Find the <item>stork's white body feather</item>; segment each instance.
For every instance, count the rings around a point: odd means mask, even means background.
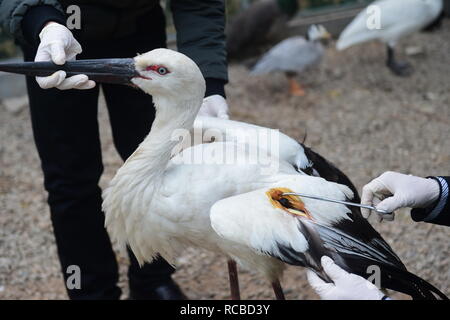
[[[149,261],[158,253],[174,265],[177,258],[188,245],[222,253],[234,259],[246,269],[259,271],[272,280],[279,278],[283,269],[281,262],[266,255],[258,254],[258,250],[262,251],[276,242],[293,244],[295,248],[307,248],[307,243],[298,229],[294,218],[282,211],[274,210],[266,196],[264,199],[264,190],[275,187],[287,187],[293,190],[343,199],[352,192],[347,188],[336,184],[331,184],[320,178],[299,175],[288,162],[280,161],[278,174],[264,175],[259,164],[181,164],[177,163],[177,159],[187,155],[190,160],[192,153],[221,152],[225,144],[243,154],[247,152],[246,147],[233,142],[214,142],[216,143],[198,145],[185,150],[170,161],[157,187],[153,187],[156,181],[150,176],[136,184],[133,162],[141,159],[130,159],[121,174],[115,178],[118,185],[129,187],[116,189],[115,200],[121,202],[116,206],[124,209],[120,214],[122,218],[106,221],[114,239],[120,239],[129,244],[140,261]],[[335,222],[346,217],[347,207],[310,200],[304,201],[318,215],[314,217],[320,222]],[[270,229],[279,230],[275,236],[263,232],[268,229],[253,227],[253,231],[247,229],[246,220],[261,222],[260,226],[268,225],[277,226]],[[229,237],[223,230],[242,236],[248,235],[252,237],[252,245]],[[241,195],[257,189],[258,201],[249,201],[244,197],[233,200],[232,196]],[[215,204],[223,210],[215,214],[215,231],[211,228],[210,208]],[[230,202],[239,207],[243,210],[233,211],[233,207],[226,208]],[[249,154],[248,163],[254,162]],[[105,201],[109,199],[107,191]],[[107,213],[112,211],[105,207]],[[225,207],[220,200],[225,201]],[[130,174],[126,168],[130,167]],[[123,224],[117,224],[121,220]]]
[[[197,117],[194,123],[193,130],[194,135],[199,135],[193,139],[193,145],[198,144],[194,142],[206,143],[224,141],[230,141],[240,143],[244,142],[253,146],[273,157],[276,157],[291,164],[296,166],[301,169],[307,168],[311,163],[305,154],[303,147],[297,141],[278,130],[238,121],[209,117]],[[277,143],[275,148],[270,147],[269,141],[261,141],[260,137],[273,137],[277,139]]]
[[[375,26],[369,28],[368,23],[369,18],[373,20],[374,11],[368,11],[365,9],[359,13],[341,34],[336,45],[337,49],[343,50],[353,45],[373,40],[379,40],[393,46],[403,37],[413,33],[422,29],[435,20],[442,10],[443,4],[442,0],[377,0],[370,5],[379,10],[380,24],[379,28]]]
[[[342,200],[353,197],[352,191],[346,186],[328,182],[320,178],[302,175],[279,175],[278,181],[263,188],[221,200],[214,204],[211,210],[211,220],[213,229],[224,238],[240,244],[244,244],[258,252],[264,252],[279,256],[278,249],[279,245],[292,248],[298,252],[305,252],[308,248],[308,242],[300,231],[299,225],[300,221],[296,215],[287,214],[285,210],[273,207],[268,200],[267,190],[273,188],[286,188],[307,194],[322,195],[327,195],[333,198]],[[311,199],[302,198],[303,203],[311,214],[314,221],[323,225],[330,226],[344,219],[350,219],[348,215],[349,209],[339,204]]]
[[[227,241],[221,238],[212,230],[209,215],[209,209],[216,201],[237,194],[250,191],[270,182],[272,177],[260,175],[258,165],[253,166],[176,164],[178,158],[189,153],[204,152],[205,148],[219,150],[224,143],[218,143],[195,146],[184,151],[173,159],[164,170],[163,174],[158,177],[142,174],[141,179],[137,177],[135,168],[145,163],[145,156],[139,154],[129,160],[112,181],[110,187],[105,190],[105,197],[104,208],[107,215],[107,225],[112,237],[123,244],[128,243],[140,262],[149,261],[158,253],[171,263],[175,264],[176,259],[187,246],[193,246],[220,252],[239,251],[235,244],[227,245]],[[248,249],[244,254],[251,254]],[[224,144],[233,144],[231,141]]]

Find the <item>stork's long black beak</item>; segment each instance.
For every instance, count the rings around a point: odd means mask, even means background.
[[[48,76],[59,70],[65,71],[68,77],[79,74],[83,74],[87,75],[89,79],[100,83],[131,84],[131,79],[139,75],[135,68],[134,59],[130,58],[126,58],[122,59],[102,59],[82,60],[68,61],[63,65],[57,65],[52,62],[30,62],[14,63],[0,64],[0,71],[22,74],[30,76]]]

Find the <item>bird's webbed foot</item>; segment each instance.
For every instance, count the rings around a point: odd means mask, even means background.
[[[410,76],[414,72],[414,68],[413,67],[410,63],[397,61],[395,57],[395,53],[394,48],[388,45],[387,50],[387,64],[386,62],[387,67],[391,70],[391,72],[398,76],[402,77],[406,77]]]
[[[410,63],[406,62],[398,62],[394,60],[387,62],[387,65],[391,72],[398,76],[403,77],[407,77],[412,75],[414,71],[413,67]]]

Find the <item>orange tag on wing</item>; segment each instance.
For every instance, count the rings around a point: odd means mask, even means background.
[[[266,194],[268,196],[269,200],[274,207],[281,209],[293,215],[301,216],[309,219],[313,219],[306,208],[304,202],[298,196],[292,195],[283,195],[283,193],[290,193],[295,192],[288,188],[284,188],[280,187],[281,188],[273,188],[267,191]]]

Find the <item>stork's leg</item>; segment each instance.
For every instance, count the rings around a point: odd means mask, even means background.
[[[285,300],[285,296],[284,295],[283,290],[279,281],[277,280],[273,282],[272,283],[273,291],[274,291],[276,299],[279,300]]]
[[[296,96],[305,96],[305,92],[304,89],[301,84],[300,84],[295,80],[294,75],[288,74],[287,73],[287,77],[289,82],[289,91],[291,95]]]
[[[228,262],[229,279],[230,283],[231,299],[234,300],[240,300],[240,294],[238,277],[237,266],[235,261],[230,259]]]
[[[407,77],[411,75],[413,73],[413,69],[412,65],[407,62],[400,62],[396,60],[395,55],[394,47],[391,45],[387,45],[387,66],[395,75],[403,77]]]

